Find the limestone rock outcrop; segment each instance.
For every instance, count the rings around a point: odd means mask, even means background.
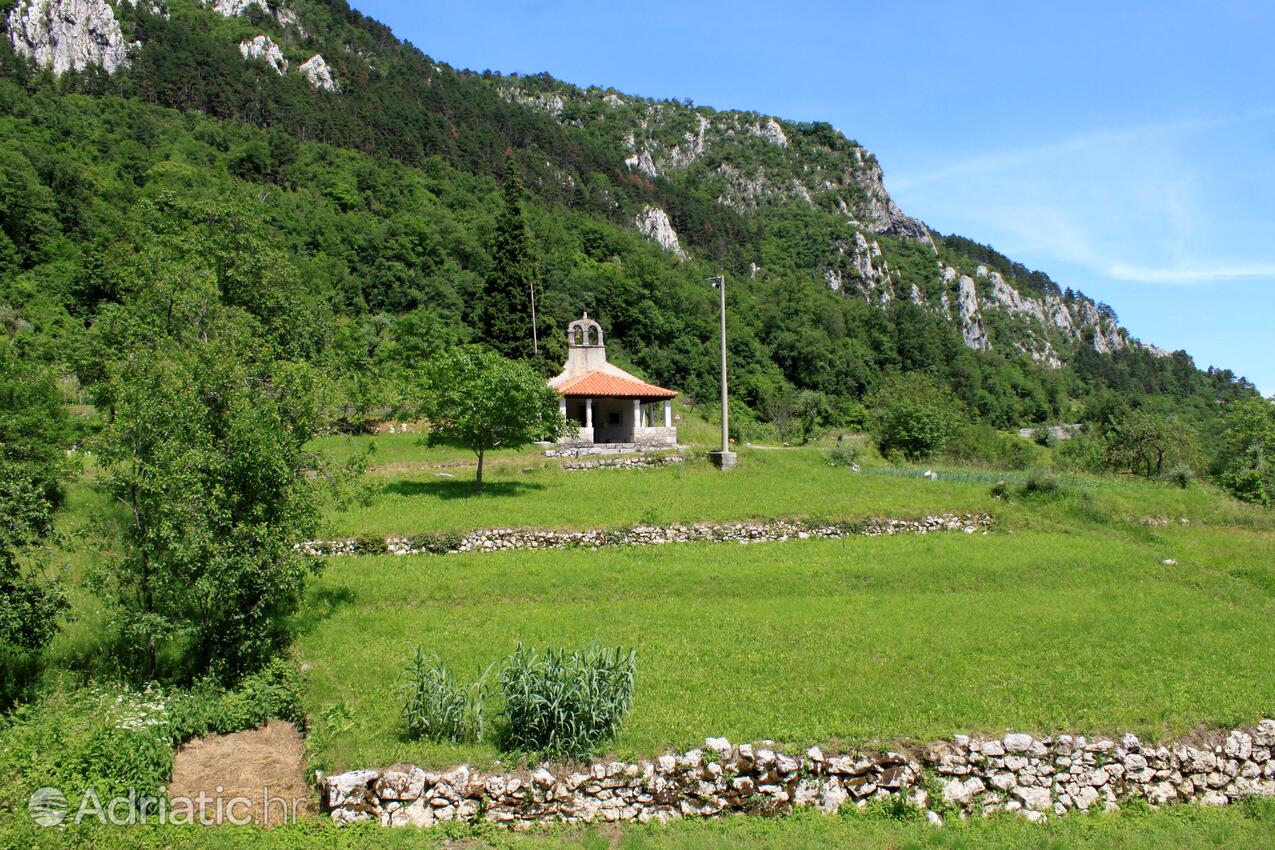
[[[747,126],[746,130],[751,134],[784,148],[788,147],[789,141],[782,127],[776,119],[769,117],[763,122],[759,122]]]
[[[71,70],[79,71],[98,65],[110,74],[127,64],[129,48],[111,5],[103,0],[20,0],[10,11],[7,19],[9,40],[18,54],[32,58],[58,75]]]
[[[512,82],[502,90],[506,99],[542,110],[561,122],[579,125],[586,110],[567,110],[567,104],[604,107],[603,120],[620,122],[617,139],[624,148],[628,167],[649,177],[660,177],[698,165],[712,152],[717,164],[709,171],[720,204],[744,211],[770,203],[794,200],[836,211],[872,233],[898,235],[934,246],[927,226],[902,212],[885,190],[881,169],[875,157],[835,132],[822,136],[788,125],[774,117],[745,112],[706,110],[675,102],[628,98],[600,89],[579,90],[566,87],[550,92]],[[764,155],[736,157],[732,153],[756,144],[778,147],[785,152],[778,161]]]
[[[869,303],[887,307],[894,298],[896,278],[883,254],[878,241],[874,239],[870,242],[861,232],[855,232],[853,245],[841,241],[837,241],[837,255],[832,265],[825,272],[825,281],[830,289],[850,292],[857,291]]]
[[[212,10],[226,17],[238,17],[246,14],[254,7],[267,14],[271,14],[267,0],[204,0],[205,4],[209,6]]]
[[[957,282],[957,300],[958,320],[964,342],[967,347],[979,350],[990,350],[991,344],[982,323],[975,284],[972,278],[961,274]]]
[[[684,259],[688,256],[680,244],[679,238],[666,212],[662,209],[648,205],[639,214],[635,220],[636,227],[644,236],[660,245],[663,249],[671,253],[680,259]]]
[[[285,7],[281,7],[276,10],[275,17],[279,24],[284,27],[295,27],[300,32],[303,37],[308,34],[300,22],[299,18],[293,10]]]
[[[268,35],[258,35],[239,44],[239,50],[245,60],[263,60],[269,65],[281,76],[287,72],[288,64],[280,49]]]
[[[972,277],[940,263],[941,309],[959,325],[965,345],[974,349],[991,350],[997,343],[987,333],[983,315],[988,309],[1001,311],[1019,324],[1019,333],[1014,345],[1037,362],[1051,368],[1059,368],[1063,363],[1050,337],[1059,337],[1069,343],[1089,344],[1100,353],[1120,350],[1132,343],[1125,333],[1101,307],[1082,295],[1049,293],[1039,296],[1027,295],[1012,287],[999,272],[980,265]]]
[[[298,67],[301,72],[316,90],[332,92],[339,92],[340,88],[333,75],[330,67],[322,55],[316,54]]]
[[[1020,352],[1047,367],[1059,367],[1075,345],[1086,345],[1103,354],[1138,344],[1118,325],[1114,313],[1082,295],[1064,292],[1049,281],[987,267],[962,269],[949,277],[928,226],[903,212],[886,189],[881,165],[873,154],[828,124],[790,122],[753,112],[712,110],[685,102],[626,97],[609,90],[511,80],[500,89],[506,99],[540,109],[563,124],[589,127],[615,140],[635,176],[689,184],[746,218],[772,207],[801,203],[841,218],[844,229],[829,225],[827,259],[818,271],[829,288],[883,306],[901,298],[940,312],[958,327],[967,346],[983,350],[999,348]],[[938,277],[922,283],[903,259],[909,250],[877,237],[896,237],[925,245],[935,258]],[[669,231],[645,211],[638,224],[649,237],[658,231],[667,248]],[[891,271],[881,247],[900,268]]]
[[[934,245],[927,226],[919,220],[905,214],[885,189],[883,172],[876,158],[861,147],[854,150],[854,164],[846,176],[865,191],[866,201],[850,212],[854,219],[876,233],[904,236],[927,244],[933,249]]]

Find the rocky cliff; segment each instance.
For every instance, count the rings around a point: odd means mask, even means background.
[[[680,259],[685,259],[687,255],[681,246],[679,238],[666,212],[662,209],[647,205],[635,219],[635,225],[641,233]]]
[[[143,47],[141,39],[128,43],[116,14],[119,3],[135,8],[141,3],[149,13],[168,16],[168,8],[157,0],[115,0],[115,6],[105,0],[19,0],[5,19],[7,37],[17,53],[51,69],[55,75],[97,67],[113,74],[128,65],[130,51]],[[295,10],[283,6],[271,6],[264,0],[199,0],[204,7],[225,17],[243,17],[255,10],[274,19],[280,31],[293,30],[304,39],[308,35]],[[288,73],[290,64],[282,49],[269,34],[261,33],[239,42],[239,51],[245,61],[263,61],[281,76]],[[316,91],[337,92],[341,89],[331,67],[321,54],[316,53],[296,65],[297,71]]]
[[[96,65],[111,74],[127,63],[129,49],[112,6],[103,0],[19,0],[7,16],[7,29],[10,42],[16,52],[52,69],[56,75],[72,70],[81,71]]]
[[[670,101],[653,101],[599,88],[580,89],[540,77],[503,80],[502,93],[507,100],[547,113],[562,124],[600,129],[610,135],[633,175],[709,192],[716,202],[746,217],[764,217],[773,209],[796,205],[819,211],[833,218],[820,275],[828,287],[884,307],[901,298],[940,312],[958,327],[967,346],[981,350],[1003,349],[1020,352],[1049,367],[1062,366],[1069,347],[1086,344],[1102,354],[1136,344],[1107,308],[1080,294],[1033,290],[984,265],[952,258],[940,250],[941,240],[921,221],[904,213],[886,190],[881,166],[870,152],[824,123],[802,124],[749,112],[721,111]],[[641,232],[681,258],[688,255],[666,211],[647,206],[634,221]],[[890,262],[901,240],[927,249],[934,259],[931,273],[905,278]]]
[[[288,64],[280,49],[268,35],[258,35],[253,38],[240,43],[239,48],[241,53],[245,60],[259,59],[264,61],[279,74],[283,75],[287,72]]]
[[[751,211],[763,206],[794,201],[835,211],[871,233],[900,235],[929,243],[929,229],[920,221],[904,214],[885,190],[880,166],[872,154],[824,124],[795,124],[752,112],[724,111],[632,97],[597,88],[579,89],[559,83],[546,92],[540,79],[528,82],[513,78],[504,85],[505,98],[547,112],[565,124],[602,126],[623,150],[630,169],[647,177],[691,177],[714,188],[721,204],[742,211]]]

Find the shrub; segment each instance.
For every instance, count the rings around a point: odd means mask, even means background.
[[[845,536],[859,536],[866,532],[868,524],[866,520],[858,519],[856,520],[834,520],[826,523],[822,522],[812,522],[811,525],[829,525],[837,529]]]
[[[1062,488],[1061,482],[1056,478],[1043,472],[1033,471],[1024,481],[1021,490],[1023,496],[1040,495],[1050,495],[1060,492]]]
[[[385,537],[369,535],[361,535],[355,538],[355,548],[357,553],[365,555],[376,555],[385,554],[389,551]]]
[[[1008,498],[1009,494],[1009,488],[1007,482],[1003,481],[999,481],[990,488],[989,493],[991,497],[1002,500]]]
[[[463,541],[463,534],[456,532],[437,532],[417,535],[410,538],[410,544],[414,549],[435,554],[445,554],[457,549]]]
[[[839,467],[852,467],[856,465],[861,455],[861,446],[856,442],[843,440],[838,442],[827,452],[827,461],[830,466]]]
[[[1177,465],[1166,474],[1165,479],[1175,485],[1182,489],[1187,489],[1194,478],[1194,472],[1189,466],[1183,465]]]
[[[1046,448],[1055,448],[1057,441],[1053,432],[1048,426],[1043,425],[1036,428],[1032,431],[1032,440],[1039,446]]]
[[[296,665],[285,659],[276,659],[260,671],[242,680],[236,688],[228,692],[222,697],[215,731],[225,733],[258,727],[267,719],[280,719],[304,725],[304,713],[301,693],[302,681]]]
[[[958,429],[952,436],[945,454],[953,460],[965,464],[980,464],[997,469],[1021,470],[1030,468],[1038,462],[1040,453],[1033,444],[1019,437],[1005,434],[986,424],[970,424]]]
[[[1074,435],[1069,439],[1061,442],[1053,457],[1055,466],[1070,472],[1098,472],[1104,468],[1104,456],[1105,444],[1103,440],[1088,433],[1082,432]]]
[[[868,401],[872,414],[872,430],[882,453],[888,457],[900,454],[908,460],[921,460],[942,452],[966,419],[962,404],[952,393],[927,375],[918,372],[890,378],[869,397]]]
[[[502,744],[509,750],[540,754],[552,758],[584,756],[599,742],[614,735],[631,709],[637,656],[633,650],[594,648],[585,651],[547,650],[541,653],[525,648],[520,644],[508,659],[498,681],[505,703],[505,725]]]
[[[482,736],[486,696],[486,673],[467,689],[458,685],[451,671],[435,656],[426,656],[418,646],[415,656],[406,669],[401,694],[403,713],[408,735],[413,738],[424,738],[437,741],[473,741]]]
[[[840,414],[838,425],[858,431],[865,431],[870,425],[870,416],[868,411],[861,403],[851,400]]]
[[[258,727],[268,719],[279,719],[303,725],[305,718],[301,695],[302,685],[300,673],[289,659],[277,658],[255,673],[244,678],[237,687],[229,690],[222,688],[213,680],[206,680],[187,690],[173,691],[164,695],[165,715],[165,730],[171,744],[177,745],[193,738],[212,733],[226,734]]]

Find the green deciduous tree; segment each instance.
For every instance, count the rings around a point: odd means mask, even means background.
[[[558,411],[558,395],[527,364],[509,360],[497,353],[477,346],[468,346],[439,357],[425,370],[419,392],[419,414],[429,422],[430,429],[425,441],[431,445],[453,443],[469,447],[477,456],[475,492],[482,492],[485,453],[493,449],[521,447],[540,439],[554,440],[566,433],[569,426]]]
[[[162,661],[174,663],[174,673],[189,676],[214,673],[230,681],[258,666],[285,642],[285,618],[296,608],[311,568],[293,546],[314,532],[319,510],[314,458],[301,448],[317,428],[322,407],[317,376],[309,367],[282,361],[258,368],[247,367],[228,344],[212,342],[187,349],[173,348],[131,357],[112,368],[116,413],[100,439],[100,459],[105,471],[103,486],[128,512],[123,552],[97,579],[98,586],[115,605],[119,629],[137,670],[149,678],[164,672]]]
[[[1194,430],[1181,421],[1158,412],[1147,410],[1135,410],[1114,421],[1107,433],[1104,454],[1104,464],[1110,469],[1143,475],[1150,478],[1159,477],[1172,467],[1192,465],[1196,455]]]
[[[39,557],[33,557],[39,546],[52,532],[53,510],[40,485],[25,475],[20,467],[0,460],[0,649],[29,652],[41,649],[56,632],[59,617],[66,606],[66,601],[57,584],[44,574]]]
[[[1233,402],[1227,410],[1214,470],[1221,484],[1241,499],[1269,506],[1275,498],[1275,402],[1258,398]]]
[[[932,377],[923,373],[908,373],[887,378],[865,401],[871,413],[871,428],[883,455],[901,455],[912,461],[927,458],[943,451],[952,437],[966,420],[966,415],[959,400]]]
[[[15,467],[14,474],[26,478],[38,487],[43,498],[55,509],[63,500],[61,485],[65,464],[65,452],[69,439],[69,423],[60,394],[51,376],[45,371],[20,360],[12,343],[0,337],[0,460]]]
[[[11,341],[0,337],[0,656],[38,652],[55,633],[66,602],[58,583],[46,573],[47,562],[39,548],[52,535],[54,511],[63,499],[61,480],[65,470],[65,449],[68,438],[68,423],[58,390],[47,373],[20,360]],[[0,689],[0,702],[12,697],[8,681]],[[12,674],[0,670],[6,680]]]

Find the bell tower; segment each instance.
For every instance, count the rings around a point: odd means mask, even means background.
[[[568,377],[573,377],[604,367],[607,362],[602,328],[597,322],[589,318],[586,311],[581,319],[571,322],[567,327],[568,345],[568,355],[563,373]]]

